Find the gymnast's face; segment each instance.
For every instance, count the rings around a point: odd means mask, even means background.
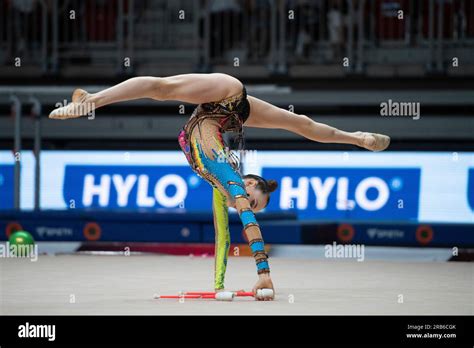
[[[263,193],[261,189],[257,188],[258,181],[252,178],[245,178],[244,181],[250,204],[252,211],[256,213],[264,209],[267,204],[268,200],[268,193]]]

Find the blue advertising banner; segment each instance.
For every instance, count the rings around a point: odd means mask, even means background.
[[[470,207],[474,214],[474,168],[470,168],[468,172],[468,180],[467,197],[468,203]]]
[[[416,221],[418,216],[420,185],[420,168],[396,168],[392,169],[380,168],[293,168],[274,167],[270,168],[263,168],[262,173],[264,177],[276,180],[280,187],[275,193],[277,197],[272,197],[266,211],[292,210],[298,213],[299,217],[306,219],[323,219],[332,220],[336,219],[367,220]]]
[[[4,165],[0,164],[0,209],[12,209],[14,206],[14,165]]]
[[[355,152],[329,151],[256,151],[243,162],[244,173],[251,173],[277,180],[279,187],[272,195],[267,212],[277,212],[288,211],[296,213],[300,219],[310,220],[345,221],[382,221],[474,224],[474,152],[389,152],[375,153],[359,151]],[[177,209],[188,212],[211,212],[212,188],[191,170],[182,152],[178,151],[43,151],[41,157],[40,209],[68,210],[79,209],[128,210],[132,211]],[[0,210],[12,209],[13,204],[13,170],[14,160],[10,151],[0,151]],[[34,208],[34,175],[35,159],[31,151],[23,151],[21,165],[21,208],[28,210]]]
[[[212,205],[211,187],[188,167],[180,166],[149,166],[131,165],[127,166],[109,165],[66,165],[63,187],[64,200],[78,208],[109,208],[114,209],[123,208],[127,209],[152,208],[180,208],[188,210],[211,209]]]

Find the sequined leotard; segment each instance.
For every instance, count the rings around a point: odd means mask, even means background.
[[[223,139],[222,134],[229,131],[238,132],[241,139],[243,135],[242,128],[250,113],[250,108],[245,87],[243,87],[242,92],[237,95],[219,101],[206,103],[198,105],[189,120],[181,130],[178,137],[180,146],[193,170],[213,187],[213,200],[214,222],[216,233],[216,248],[215,285],[216,289],[223,288],[223,284],[228,252],[230,244],[227,215],[227,199],[235,200],[239,215],[249,242],[250,247],[257,263],[258,274],[269,272],[268,257],[265,252],[260,230],[254,214],[250,208],[244,183],[239,170],[238,160],[229,153],[227,145]]]

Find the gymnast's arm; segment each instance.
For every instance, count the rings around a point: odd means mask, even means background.
[[[273,289],[273,284],[270,275],[270,270],[268,262],[268,256],[266,253],[264,243],[261,232],[260,227],[256,221],[255,214],[251,209],[247,195],[238,194],[234,196],[236,202],[235,207],[238,212],[243,225],[245,235],[246,235],[251,250],[257,265],[257,271],[259,279],[253,289],[254,294],[256,294],[258,289]]]

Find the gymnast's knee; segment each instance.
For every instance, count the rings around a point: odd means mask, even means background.
[[[170,100],[173,99],[174,91],[175,87],[174,82],[169,79],[165,77],[146,77],[147,79],[146,83],[149,83],[150,87],[150,98],[160,101]]]

